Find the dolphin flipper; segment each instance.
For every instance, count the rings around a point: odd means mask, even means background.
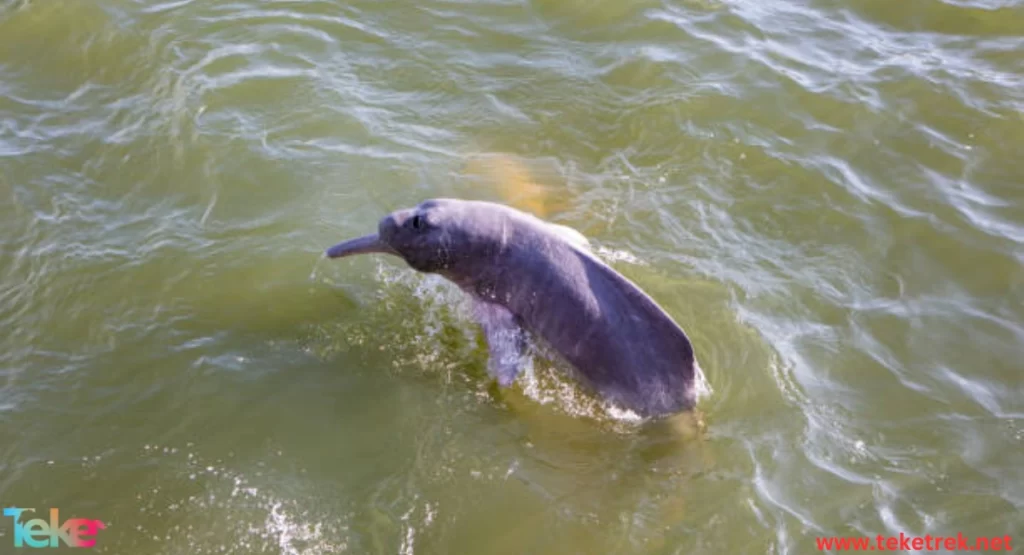
[[[474,314],[482,327],[488,344],[489,356],[487,369],[489,374],[496,379],[500,387],[508,387],[513,383],[519,372],[526,345],[525,335],[516,318],[509,310],[500,305],[477,300],[474,304]]]

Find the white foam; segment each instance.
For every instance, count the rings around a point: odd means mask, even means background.
[[[694,363],[694,387],[697,400],[705,399],[713,394],[713,389],[710,383],[707,379],[698,361],[695,358]]]
[[[628,251],[608,248],[598,246],[595,251],[605,263],[620,262],[624,262],[635,265],[647,266],[647,263]]]

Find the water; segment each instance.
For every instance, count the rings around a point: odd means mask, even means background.
[[[1018,0],[558,0],[459,2],[5,0],[0,12],[0,504],[105,521],[95,550],[109,554],[552,553],[814,553],[818,536],[936,535],[1024,537],[1024,169],[1024,4]],[[322,261],[322,248],[370,230],[382,213],[439,195],[500,199],[522,190],[520,205],[585,233],[604,258],[651,293],[691,335],[709,383],[703,436],[683,443],[606,410],[536,354],[525,379],[501,395],[486,382],[485,349],[456,290],[380,258]],[[0,520],[0,553],[14,552],[12,522]]]

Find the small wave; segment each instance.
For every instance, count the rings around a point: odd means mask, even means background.
[[[328,555],[350,551],[346,516],[310,510],[308,495],[294,496],[280,493],[281,487],[264,470],[249,472],[236,470],[219,461],[207,461],[186,447],[149,444],[142,447],[143,455],[148,458],[158,457],[165,472],[172,473],[158,485],[138,494],[142,514],[159,517],[160,529],[151,524],[134,526],[130,533],[122,532],[122,546],[166,545],[167,551],[148,551],[186,555],[226,554]],[[183,497],[182,490],[194,491],[199,486],[200,492]],[[295,481],[295,476],[288,476],[287,481]]]

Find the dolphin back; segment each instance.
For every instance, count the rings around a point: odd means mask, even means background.
[[[526,328],[543,339],[573,366],[583,380],[604,397],[643,416],[660,416],[691,409],[694,403],[695,359],[691,342],[682,328],[641,288],[599,259],[585,245],[543,222],[540,226],[530,218],[517,223],[517,249],[496,264],[502,270],[493,277],[499,291],[498,300],[517,316]]]
[[[686,333],[657,302],[633,282],[589,253],[580,253],[586,267],[591,288],[609,325],[601,342],[592,343],[588,352],[581,354],[579,365],[586,367],[600,367],[611,379],[598,383],[598,389],[605,389],[605,393],[643,416],[664,415],[692,408],[695,400],[694,388],[696,365],[692,344]]]

